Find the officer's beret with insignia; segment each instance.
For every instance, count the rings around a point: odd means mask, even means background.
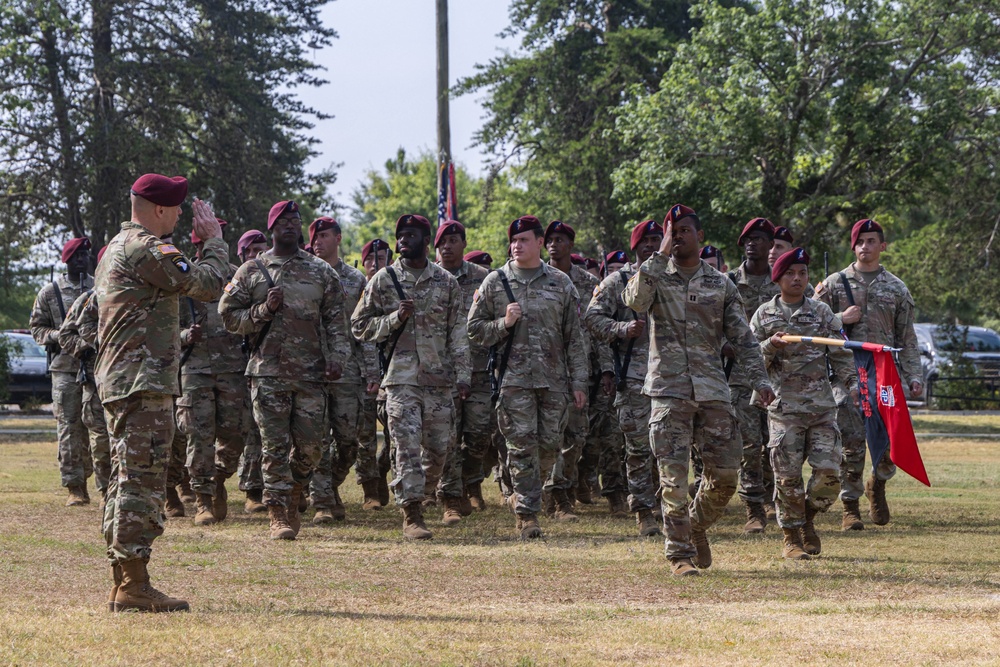
[[[273,205],[269,212],[267,222],[267,228],[269,231],[280,217],[299,217],[299,207],[297,203],[289,200],[290,201],[280,201]]]
[[[810,258],[807,252],[801,247],[797,247],[783,254],[776,260],[771,272],[772,281],[777,282],[784,273],[794,264],[803,264],[808,266],[810,262]]]
[[[410,227],[423,230],[428,237],[431,233],[431,225],[427,218],[423,216],[414,214],[405,214],[400,216],[397,220],[395,228],[395,232],[397,236],[403,228]]]
[[[722,257],[722,250],[712,245],[707,245],[702,248],[700,255],[701,259],[710,259],[718,257]]]
[[[167,177],[159,174],[149,173],[138,178],[131,187],[130,191],[132,195],[138,196],[157,205],[167,207],[180,206],[186,198],[188,190],[188,181],[183,177]]]
[[[631,250],[635,251],[637,247],[645,237],[651,234],[663,237],[663,229],[655,220],[647,220],[638,224],[633,228],[630,239],[630,246]]]
[[[786,242],[790,244],[794,244],[794,240],[793,236],[788,228],[783,226],[779,226],[775,228],[774,236],[774,240],[778,240]]]
[[[682,219],[688,217],[699,219],[695,211],[689,207],[679,204],[675,204],[664,218],[664,228],[667,223],[676,223]]]
[[[872,232],[884,233],[880,224],[870,219],[863,219],[858,221],[853,225],[851,233],[851,248],[853,249],[856,244],[860,234]]]
[[[383,249],[388,251],[387,257],[391,257],[391,250],[387,242],[381,239],[377,238],[368,242],[362,247],[361,254],[362,262],[366,261],[369,255],[375,252]]]
[[[439,226],[438,230],[435,236],[434,243],[435,248],[439,245],[442,239],[445,235],[454,234],[460,235],[464,242],[466,238],[466,231],[463,225],[457,221],[453,220],[447,220]]]
[[[309,245],[312,245],[316,234],[322,231],[333,230],[336,234],[341,234],[341,228],[339,224],[334,218],[323,216],[316,219],[310,224],[308,229],[309,241]]]
[[[738,240],[738,245],[743,246],[746,238],[749,234],[755,231],[759,231],[764,233],[773,240],[775,233],[775,227],[771,221],[765,218],[757,217],[746,223]]]
[[[570,225],[558,220],[552,220],[544,231],[544,239],[547,242],[551,234],[559,233],[568,236],[571,242],[575,240],[575,230]]]
[[[258,243],[266,243],[267,239],[263,233],[257,230],[249,230],[242,235],[239,240],[237,246],[238,254],[242,255],[250,245]]]
[[[538,218],[531,216],[522,216],[512,222],[508,227],[508,241],[512,240],[513,236],[522,233],[530,231],[542,231],[542,226]]]
[[[627,264],[629,260],[627,254],[621,250],[609,252],[605,257],[606,264],[618,263]]]
[[[92,247],[89,239],[85,237],[71,239],[64,244],[61,254],[61,262],[66,263],[80,249],[88,250]]]
[[[489,268],[492,264],[493,260],[491,255],[484,251],[477,251],[468,252],[464,257],[465,261]]]

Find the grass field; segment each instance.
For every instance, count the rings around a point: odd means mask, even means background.
[[[359,486],[347,484],[348,523],[337,527],[305,527],[296,542],[267,542],[265,517],[244,515],[232,481],[230,518],[223,525],[196,529],[188,518],[171,520],[155,547],[150,569],[155,585],[192,602],[192,613],[148,615],[109,614],[104,604],[110,584],[96,506],[63,508],[53,437],[0,436],[0,664],[149,665],[258,664],[515,665],[662,664],[959,665],[1000,664],[1000,442],[936,439],[921,444],[933,488],[927,489],[901,474],[889,484],[894,520],[889,526],[848,534],[839,533],[839,504],[819,521],[825,551],[817,561],[791,563],[780,560],[780,533],[772,524],[763,538],[743,537],[741,509],[736,502],[711,534],[716,563],[702,577],[679,580],[670,577],[661,540],[639,541],[632,521],[609,519],[605,504],[581,509],[582,522],[567,526],[543,520],[546,540],[528,544],[514,540],[513,517],[499,508],[495,486],[488,489],[492,507],[449,530],[440,525],[440,511],[430,512],[431,543],[413,544],[402,541],[397,511],[361,513]]]

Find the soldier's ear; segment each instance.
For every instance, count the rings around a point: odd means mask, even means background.
[[[699,242],[699,244],[704,244],[705,234],[703,229],[698,229],[697,233],[697,237]]]

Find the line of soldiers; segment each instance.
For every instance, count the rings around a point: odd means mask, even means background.
[[[763,533],[773,508],[784,535],[783,556],[799,560],[821,552],[812,518],[842,494],[845,530],[863,528],[858,506],[865,452],[853,365],[840,349],[826,351],[781,340],[785,334],[832,335],[853,326],[853,337],[905,348],[899,360],[914,395],[920,392],[911,300],[905,286],[877,263],[885,238],[877,222],[859,220],[851,234],[857,262],[819,285],[812,300],[806,251],[798,247],[774,257],[777,242],[793,243],[789,232],[760,217],[749,221],[738,239],[746,258],[734,272],[723,273],[720,254],[706,247],[698,214],[684,205],[673,206],[661,225],[650,219],[635,226],[629,239],[635,262],[622,250],[606,255],[601,280],[573,261],[574,228],[524,215],[508,226],[509,261],[493,272],[469,260],[491,258],[466,251],[465,227],[448,220],[434,234],[426,217],[407,214],[396,220],[396,260],[385,240],[373,239],[362,250],[363,273],[340,258],[341,228],[331,217],[318,218],[309,225],[309,252],[302,247],[301,216],[294,200],[272,206],[265,234],[251,229],[237,243],[241,266],[230,264],[220,221],[203,201],[193,200],[195,261],[181,254],[170,238],[188,189],[185,179],[146,174],[132,185],[132,214],[99,263],[95,289],[76,255],[90,243],[75,238],[63,252],[68,274],[41,290],[31,318],[38,342],[63,345],[52,365],[63,479],[74,501],[86,502],[86,457],[73,448],[73,387],[86,401],[98,487],[106,499],[104,527],[115,584],[107,605],[114,610],[170,611],[189,606],[152,588],[146,566],[165,517],[184,515],[177,489],[187,471],[200,526],[225,520],[228,509],[226,479],[238,473],[248,512],[268,511],[270,539],[295,540],[310,500],[316,525],[346,518],[339,490],[354,466],[366,509],[381,509],[395,495],[406,539],[430,539],[423,510],[440,501],[446,526],[485,506],[481,486],[490,467],[523,539],[541,537],[540,513],[559,521],[577,521],[573,506],[602,493],[613,516],[635,515],[640,536],[666,535],[666,554],[676,575],[696,574],[713,562],[707,534],[738,487],[747,509],[746,532]],[[865,487],[875,524],[889,522],[884,485],[895,471],[886,458]],[[814,470],[807,490],[803,485],[802,466],[807,460]],[[387,428],[381,452],[375,432],[378,420]],[[70,305],[65,312],[51,305],[57,296]],[[687,484],[692,460],[698,481]]]

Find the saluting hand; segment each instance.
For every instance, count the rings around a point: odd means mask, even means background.
[[[210,206],[202,200],[195,198],[192,203],[193,217],[193,229],[196,235],[202,239],[217,238],[222,238],[222,233],[221,228]]]
[[[398,311],[398,316],[401,321],[406,321],[414,312],[414,303],[412,299],[400,300]]]
[[[645,321],[641,320],[635,320],[630,322],[626,330],[626,338],[639,338],[645,333],[646,325]]]
[[[671,254],[672,244],[672,221],[668,220],[664,222],[664,235],[659,248],[659,252],[664,256],[668,256]]]
[[[268,289],[266,304],[268,311],[273,314],[277,312],[283,305],[283,292],[281,287],[273,287]]]
[[[516,302],[514,302],[507,305],[504,318],[505,328],[511,329],[522,316],[522,312],[520,304]]]

